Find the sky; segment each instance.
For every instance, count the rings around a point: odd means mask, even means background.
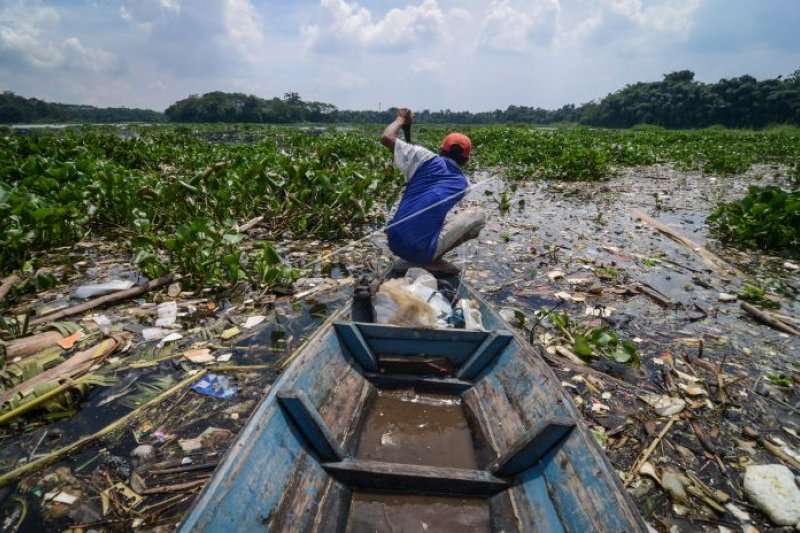
[[[703,83],[749,74],[761,79],[789,75],[800,67],[800,0],[301,0],[0,0],[0,89],[50,101],[101,106],[125,106],[161,110],[186,96],[214,91],[239,92],[270,98],[296,91],[303,100],[331,103],[341,109],[382,109],[405,106],[418,110],[489,111],[517,105],[551,109],[595,100],[637,81],[658,81],[668,72],[690,68]]]

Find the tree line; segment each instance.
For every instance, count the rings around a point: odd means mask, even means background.
[[[645,124],[674,128],[699,128],[717,125],[734,128],[762,128],[773,123],[800,126],[800,68],[787,77],[759,80],[749,75],[707,83],[696,81],[694,72],[687,69],[666,74],[661,81],[631,84],[600,99],[577,106],[572,104],[554,110],[512,105],[503,110],[476,112],[444,110],[439,111],[421,110],[416,114],[416,122],[436,124],[502,124],[519,123],[543,125],[562,123],[575,123],[601,127],[622,128]],[[340,110],[332,104],[302,100],[297,92],[284,93],[283,98],[266,99],[251,95],[216,91],[202,95],[194,94],[169,106],[163,114],[149,110],[118,108],[99,109],[92,107],[49,103],[33,98],[27,99],[8,92],[0,94],[0,123],[39,122],[158,122],[167,120],[181,123],[234,122],[283,124],[296,123],[386,123],[394,118],[396,108],[381,110]]]
[[[285,93],[283,100],[276,97],[269,100],[241,93],[227,93],[216,91],[201,96],[194,94],[169,106],[165,111],[165,115],[173,122],[206,123],[224,122],[229,123],[265,123],[284,124],[304,122],[324,123],[336,121],[337,108],[330,104],[319,102],[304,102],[296,92]]]
[[[26,98],[9,91],[5,91],[0,96],[0,123],[7,124],[34,123],[82,123],[155,122],[165,122],[168,118],[162,113],[148,109],[122,108],[98,108],[93,106],[77,105],[47,102],[36,98]]]

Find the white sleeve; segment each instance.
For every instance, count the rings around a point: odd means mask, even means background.
[[[405,177],[406,183],[410,180],[422,164],[436,156],[436,154],[424,147],[408,143],[400,139],[395,139],[394,160],[395,164],[401,171]]]

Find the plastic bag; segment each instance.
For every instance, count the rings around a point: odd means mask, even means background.
[[[128,289],[134,286],[134,282],[127,280],[114,280],[102,284],[84,285],[77,288],[75,292],[75,297],[79,299],[88,299],[96,296],[100,296]]]
[[[376,322],[393,325],[415,327],[436,327],[436,316],[432,307],[409,289],[409,285],[406,279],[388,280],[382,284],[373,298],[373,304]]]
[[[482,317],[479,309],[473,306],[473,301],[466,299],[460,299],[457,306],[462,312],[464,320],[464,329],[469,330],[478,330],[483,331],[485,329],[482,323]]]
[[[405,278],[390,280],[382,284],[378,292],[373,298],[373,305],[375,313],[375,319],[377,323],[416,327],[425,327],[448,326],[448,318],[452,313],[452,308],[446,298],[437,291],[437,282],[434,276],[423,269],[413,268],[408,270]]]
[[[409,291],[418,296],[430,306],[434,311],[438,325],[447,326],[447,319],[452,313],[452,307],[444,296],[438,292],[438,286],[435,277],[423,269],[417,268],[413,268],[408,271],[406,277],[411,279],[412,283],[408,287]]]

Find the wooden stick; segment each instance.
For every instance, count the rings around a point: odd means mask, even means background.
[[[244,233],[258,224],[264,219],[264,216],[259,216],[245,222],[241,225],[237,227],[237,233]]]
[[[43,467],[56,462],[66,456],[76,452],[93,443],[101,438],[126,425],[138,417],[148,408],[160,403],[186,386],[193,383],[205,374],[205,370],[201,370],[183,380],[171,388],[165,391],[146,404],[138,408],[91,435],[84,437],[73,443],[63,447],[0,476],[0,487],[4,486],[24,475],[34,472]]]
[[[663,439],[666,434],[670,429],[676,420],[676,416],[672,416],[659,434],[648,447],[639,457],[635,463],[634,466],[628,474],[623,486],[627,487],[634,479],[638,474],[641,467],[650,457],[657,446]]]
[[[350,277],[329,281],[312,288],[295,294],[293,298],[296,300],[305,298],[318,292],[324,292],[354,283],[354,278]]]
[[[654,300],[658,305],[664,308],[670,308],[674,305],[669,298],[655,290],[650,287],[643,284],[638,284],[635,288],[638,292],[647,296]]]
[[[761,439],[760,442],[764,448],[776,457],[783,461],[795,469],[800,470],[800,463],[792,457],[785,453],[780,447],[773,444],[765,439]]]
[[[686,491],[701,500],[709,507],[719,514],[724,514],[728,511],[714,500],[710,497],[705,494],[705,492],[699,489],[693,485],[686,486]]]
[[[171,485],[154,487],[142,490],[140,494],[144,495],[168,493],[177,493],[186,491],[203,485],[208,482],[211,476],[205,476],[203,477],[192,481]]]
[[[800,327],[800,319],[790,316],[775,312],[776,311],[768,311],[768,314],[777,319],[791,326],[795,326]]]
[[[258,364],[254,365],[226,365],[212,366],[210,367],[213,371],[218,372],[247,372],[263,370],[275,368],[275,364]]]
[[[697,253],[703,260],[705,264],[712,268],[725,274],[732,273],[741,278],[747,280],[749,279],[747,275],[696,243],[676,230],[661,222],[638,210],[634,210],[632,214],[636,218],[638,218],[650,225],[673,240]]]
[[[218,465],[218,461],[214,461],[214,462],[170,468],[145,471],[146,475],[164,475],[190,472],[213,469]]]
[[[93,299],[79,305],[64,309],[45,316],[36,318],[30,321],[30,325],[34,326],[54,321],[66,317],[77,315],[89,310],[108,304],[136,297],[168,284],[174,282],[174,274],[169,274],[140,286],[113,293]]]
[[[586,365],[586,361],[583,360],[570,350],[561,346],[555,346],[554,348],[556,353],[561,356],[567,359],[573,363],[581,366]]]
[[[765,312],[746,302],[742,302],[740,306],[745,312],[753,317],[760,322],[783,332],[793,335],[800,335],[800,331],[779,320],[769,313]]]
[[[16,339],[6,344],[5,349],[6,356],[8,360],[12,360],[17,357],[25,357],[34,354],[51,346],[55,346],[63,337],[58,331],[48,331],[34,335]]]
[[[18,276],[13,274],[8,276],[4,279],[0,285],[0,301],[2,301],[10,291],[13,286],[22,279]]]

